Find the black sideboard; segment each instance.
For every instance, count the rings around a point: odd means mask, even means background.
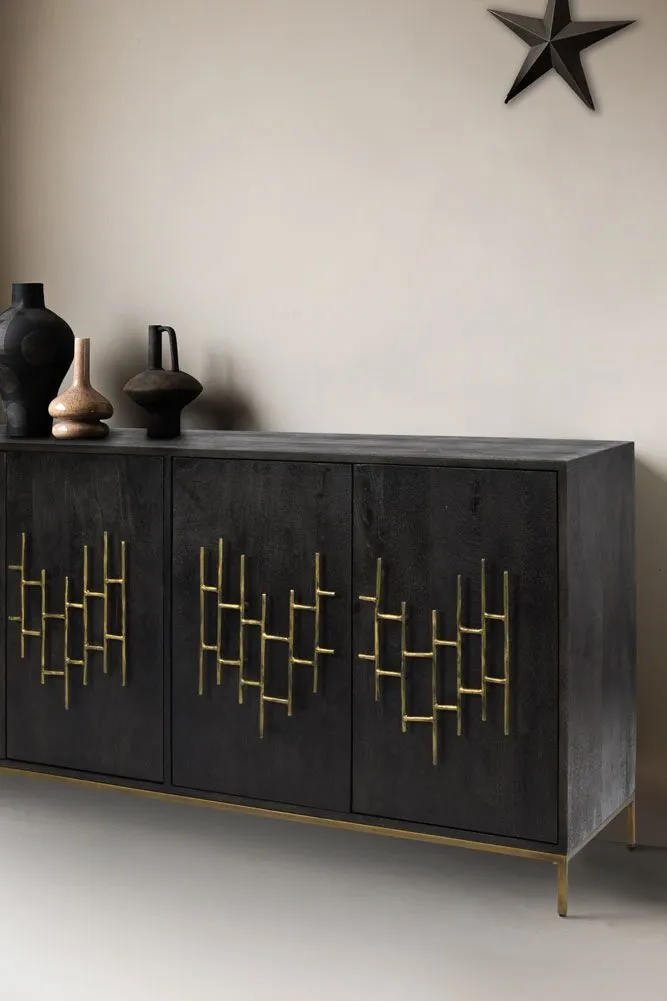
[[[634,842],[635,736],[635,638],[634,449],[631,443],[255,434],[192,432],[172,443],[150,442],[139,431],[115,431],[103,442],[0,441],[0,551],[7,571],[0,576],[3,659],[0,680],[0,756],[4,767],[202,800],[233,809],[547,860],[558,865],[559,913],[567,913],[567,861],[619,812],[628,809],[630,841]]]

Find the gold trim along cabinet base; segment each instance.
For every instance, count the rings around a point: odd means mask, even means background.
[[[568,916],[569,862],[581,849],[569,855],[559,854],[530,849],[474,841],[442,835],[372,825],[359,822],[318,817],[285,811],[206,799],[189,795],[145,789],[18,768],[0,766],[0,774],[17,774],[31,778],[45,779],[75,785],[114,790],[154,799],[188,803],[209,808],[324,827],[443,845],[487,853],[525,858],[531,860],[549,862],[557,867],[557,906],[559,916],[564,918]],[[627,847],[632,850],[637,846],[636,835],[636,803],[634,797],[618,810],[588,838],[586,844],[593,840],[621,813],[626,812],[627,832]]]

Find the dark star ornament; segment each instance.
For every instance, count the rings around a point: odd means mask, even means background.
[[[570,9],[570,0],[548,0],[545,14],[543,19],[494,10],[489,12],[529,45],[530,49],[513,85],[506,98],[507,103],[551,70],[555,70],[590,109],[595,111],[595,106],[581,61],[582,51],[623,29],[632,25],[635,21],[572,21]]]

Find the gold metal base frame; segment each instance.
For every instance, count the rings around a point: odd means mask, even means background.
[[[567,917],[568,909],[568,861],[567,857],[560,857],[557,863],[558,874],[557,893],[557,899],[558,913],[560,917]]]
[[[317,826],[373,834],[381,836],[463,848],[469,850],[549,862],[557,867],[557,906],[559,916],[565,918],[568,913],[568,874],[569,861],[574,856],[491,843],[485,843],[459,838],[416,831],[370,825],[355,821],[341,820],[233,803],[205,799],[191,796],[145,789],[24,769],[0,766],[0,774],[22,775],[26,777],[52,780],[67,784],[114,790],[154,799],[175,802],[184,802],[210,808],[271,819],[278,819]],[[628,849],[636,848],[636,807],[634,797],[618,810],[587,839],[586,844],[591,841],[620,814],[626,810]]]

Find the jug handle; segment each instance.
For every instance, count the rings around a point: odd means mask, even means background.
[[[178,349],[176,333],[173,327],[161,325],[159,328],[160,335],[166,332],[169,337],[171,361],[171,367],[172,371],[176,372],[180,371],[179,366]]]

